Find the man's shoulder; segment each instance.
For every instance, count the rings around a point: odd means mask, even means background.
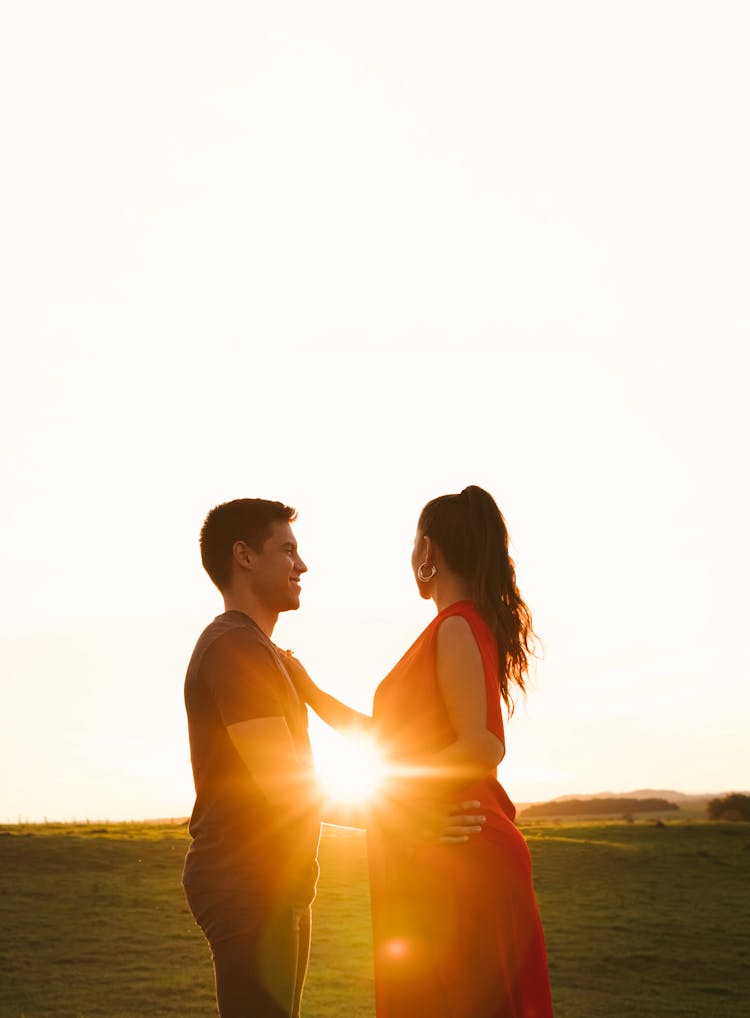
[[[266,642],[261,632],[248,616],[241,612],[230,611],[217,616],[203,631],[198,638],[188,666],[188,676],[198,671],[207,654],[214,656],[224,653],[241,653],[257,655],[264,659],[270,656]]]
[[[211,643],[228,633],[241,634],[244,640],[246,634],[247,638],[259,643],[264,643],[264,638],[262,632],[254,621],[242,612],[236,611],[227,611],[217,616],[203,631],[198,639],[198,643]]]

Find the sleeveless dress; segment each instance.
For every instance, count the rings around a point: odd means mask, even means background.
[[[389,817],[387,798],[367,833],[375,955],[376,1016],[385,1018],[551,1018],[552,1006],[543,934],[533,887],[530,855],[525,841],[514,823],[515,809],[494,774],[450,794],[451,802],[478,799],[487,821],[481,834],[472,835],[467,843],[446,846],[407,837],[395,814]],[[436,637],[440,625],[448,616],[462,615],[471,627],[481,653],[487,696],[487,728],[503,740],[498,679],[498,654],[493,633],[471,601],[461,601],[441,611],[376,690],[373,706],[374,733],[389,763],[405,770],[456,740],[436,680]],[[393,788],[400,801],[409,800],[409,777],[395,778]]]

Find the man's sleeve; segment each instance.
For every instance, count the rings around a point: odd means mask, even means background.
[[[220,715],[225,726],[252,719],[266,717],[283,717],[285,713],[280,693],[281,675],[270,649],[263,644],[248,630],[237,628],[220,636],[207,650],[202,665],[207,684],[212,693]]]

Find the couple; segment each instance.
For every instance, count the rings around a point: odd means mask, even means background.
[[[543,936],[534,894],[528,848],[514,821],[515,809],[495,777],[505,751],[501,708],[512,709],[512,686],[523,690],[532,621],[517,589],[504,520],[491,495],[476,486],[429,501],[420,515],[411,563],[421,597],[434,600],[438,614],[376,690],[372,717],[356,712],[317,687],[299,662],[270,640],[280,612],[299,608],[300,578],[305,569],[291,527],[296,511],[278,502],[246,498],[219,505],[208,514],[199,537],[204,568],[223,595],[226,610],[201,633],[188,667],[185,694],[196,797],[182,882],[189,906],[211,946],[221,1018],[298,1018],[310,946],[310,909],[318,873],[316,856],[321,820],[367,827],[374,941],[377,1018],[551,1018],[552,1009]],[[393,776],[366,817],[341,817],[325,811],[316,785],[307,727],[307,702],[323,720],[343,731],[368,729],[386,758]],[[460,815],[480,807],[483,816]]]

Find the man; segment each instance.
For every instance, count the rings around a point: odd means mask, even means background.
[[[307,725],[307,710],[291,679],[285,655],[270,641],[279,613],[299,608],[301,575],[308,569],[300,557],[291,525],[297,512],[278,501],[240,499],[217,506],[207,515],[199,537],[203,565],[223,596],[225,609],[200,635],[186,672],[185,697],[196,798],[190,824],[191,844],[184,864],[183,883],[187,901],[212,950],[219,1013],[224,1018],[298,1018],[310,947],[310,912],[318,871],[316,859],[321,817],[320,793],[316,789]],[[477,830],[477,817],[455,817],[445,823],[447,835]]]
[[[282,658],[270,640],[279,613],[299,607],[300,577],[305,571],[290,524],[297,517],[294,510],[277,501],[241,499],[215,507],[207,516],[200,535],[201,558],[205,569],[224,597],[225,611],[201,633],[187,670],[185,696],[196,797],[190,824],[191,841],[182,876],[187,900],[212,949],[221,1018],[297,1016],[309,952],[310,911],[317,875],[316,856],[321,817],[314,790],[306,710],[285,671]]]

